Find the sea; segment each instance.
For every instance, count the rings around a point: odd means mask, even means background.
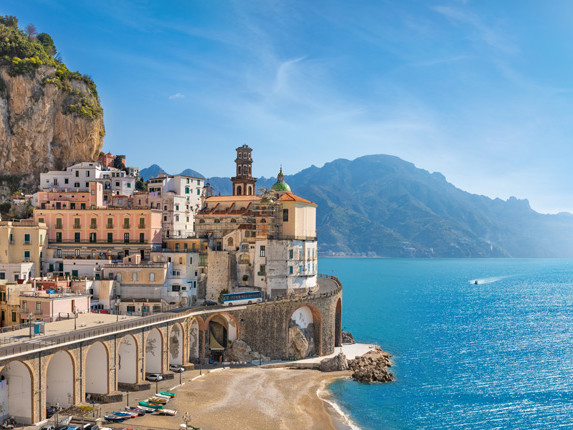
[[[343,329],[351,332],[358,342],[376,343],[392,355],[394,382],[383,384],[362,384],[349,380],[337,380],[327,387],[335,401],[353,422],[356,428],[365,429],[542,429],[573,428],[573,260],[561,259],[391,259],[323,258],[319,260],[319,272],[339,277],[343,284]]]

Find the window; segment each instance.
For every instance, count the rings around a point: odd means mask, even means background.
[[[41,313],[41,302],[36,302],[36,313],[39,314]]]
[[[188,194],[189,194],[189,187],[186,187],[185,189],[185,193]]]
[[[179,264],[182,265],[183,263],[183,259],[181,256],[179,259]]]
[[[90,227],[92,229],[96,229],[97,227],[97,219],[95,218],[91,218]]]
[[[112,243],[113,241],[113,233],[107,233],[107,241],[108,243]]]
[[[56,249],[56,257],[61,258],[62,256],[62,250],[60,249]]]
[[[85,203],[81,203],[80,205],[80,209],[84,210],[86,209],[86,205]]]
[[[76,170],[75,172],[75,176],[78,177],[79,177],[79,171]]]
[[[155,280],[155,273],[153,272],[152,271],[149,275],[149,280],[150,282],[154,282]]]
[[[200,195],[200,190],[198,187],[197,191],[197,195]]]
[[[293,259],[293,256],[294,252],[291,248],[289,251],[289,259]]]
[[[67,178],[64,179],[64,184],[68,184],[69,183],[69,179]]]
[[[25,245],[29,245],[31,243],[30,238],[30,234],[25,234],[24,237],[24,243]]]
[[[124,243],[129,243],[129,233],[124,233]]]
[[[16,322],[16,314],[17,316],[16,312],[12,312],[12,322]]]
[[[265,246],[260,246],[260,257],[265,257]]]
[[[135,306],[133,305],[128,305],[127,307],[127,311],[128,313],[133,312],[135,312]]]
[[[180,291],[180,285],[172,285],[172,292],[176,292]]]
[[[0,272],[0,280],[4,280],[6,279],[5,276],[5,272]]]
[[[289,274],[290,274],[292,275],[294,270],[293,267],[294,266],[289,266]]]
[[[139,242],[141,243],[145,243],[145,235],[144,233],[140,233],[139,236]]]
[[[132,275],[132,281],[138,281],[138,276],[137,272],[133,272]]]
[[[63,225],[62,218],[57,218],[56,221],[56,228],[58,229],[62,229],[63,227]]]
[[[165,216],[162,218],[164,219],[162,220],[166,222],[167,220],[167,216]]]
[[[80,183],[79,182],[75,182],[74,185],[75,188],[79,188],[80,187]]]
[[[260,265],[259,271],[258,275],[261,276],[265,276],[266,272],[266,266],[264,265]]]
[[[123,227],[125,229],[129,229],[130,227],[130,222],[129,218],[124,218]]]
[[[24,252],[24,260],[26,261],[30,261],[30,252],[31,251],[27,250],[25,251]]]
[[[120,187],[120,182],[118,181],[116,181],[115,184],[116,187]]]
[[[179,219],[179,215],[176,215],[175,217],[175,221],[177,221],[178,223]]]
[[[139,221],[139,227],[140,229],[144,229],[145,227],[145,218],[140,218]]]
[[[107,226],[105,226],[109,229],[112,229],[113,227],[113,218],[107,218]]]
[[[177,243],[175,245],[175,250],[178,251],[180,250],[180,245],[181,244]]]
[[[81,228],[80,219],[78,218],[74,218],[74,229],[79,229]]]
[[[42,217],[41,216],[38,220],[39,223],[45,223],[45,219]]]
[[[176,211],[179,211],[179,205],[176,205],[175,208]]]
[[[289,210],[287,209],[283,209],[283,222],[288,222],[289,218]]]
[[[120,273],[119,272],[116,276],[116,280],[119,282],[123,281],[122,280],[122,274]]]
[[[70,204],[70,209],[76,209],[75,203],[73,202],[71,203]]]
[[[200,185],[200,180],[197,180],[197,185]]]
[[[86,188],[89,188],[89,182],[86,182],[85,184]]]
[[[90,243],[96,243],[97,241],[96,233],[95,232],[91,232],[93,233],[90,233],[90,238],[89,236]]]
[[[74,241],[75,243],[79,243],[81,240],[81,235],[78,231],[77,233],[74,233]]]
[[[127,185],[127,188],[131,188],[131,183],[128,182],[126,185]]]

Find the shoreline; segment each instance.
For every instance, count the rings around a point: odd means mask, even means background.
[[[218,369],[198,378],[193,374],[197,371],[191,371],[184,379],[184,383],[175,390],[177,396],[169,402],[168,408],[178,410],[177,417],[147,415],[128,421],[135,428],[153,427],[178,430],[183,415],[188,412],[192,418],[191,424],[204,430],[225,429],[244,429],[247,424],[249,429],[272,429],[286,430],[297,428],[324,430],[355,430],[359,429],[332,398],[326,386],[331,382],[338,379],[347,379],[350,375],[349,371],[328,372],[312,369],[268,368],[248,367]],[[105,413],[121,410],[125,407],[125,402],[105,405]],[[130,396],[132,406],[140,400]],[[141,400],[151,394],[141,393]]]
[[[338,379],[348,380],[350,376],[341,376],[323,380],[316,392],[317,397],[326,404],[326,409],[331,415],[336,430],[361,430],[359,426],[353,421],[349,414],[345,413],[342,408],[334,399],[331,391],[328,390],[328,385]]]

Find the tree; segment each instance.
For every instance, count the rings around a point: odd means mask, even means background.
[[[37,34],[37,30],[35,26],[35,25],[30,23],[26,26],[25,31],[28,37],[30,38],[34,38]]]
[[[127,169],[121,158],[116,156],[116,157],[113,164],[115,168],[123,170]]]
[[[135,190],[140,191],[147,191],[147,183],[142,179],[144,178],[139,177],[136,182],[135,185]]]
[[[47,54],[53,57],[57,54],[57,51],[54,42],[52,38],[49,34],[45,33],[41,33],[37,35],[37,39],[42,45]]]
[[[13,16],[5,15],[7,16],[0,16],[0,24],[4,25],[8,27],[18,28],[18,21],[17,17]]]

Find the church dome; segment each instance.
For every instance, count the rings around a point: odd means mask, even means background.
[[[281,192],[291,192],[290,186],[284,181],[284,176],[282,172],[282,166],[277,177],[277,181],[271,188],[272,191]]]

